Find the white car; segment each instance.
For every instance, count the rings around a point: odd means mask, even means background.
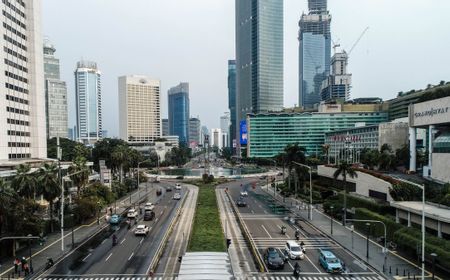
[[[173,197],[174,200],[180,200],[181,198],[181,194],[179,193],[175,193]]]
[[[285,247],[285,249],[287,253],[289,258],[293,260],[298,259],[304,259],[305,256],[301,247],[296,241],[287,241]]]
[[[144,225],[138,225],[135,230],[135,235],[147,235],[149,231],[149,230],[148,226]]]
[[[180,183],[176,183],[175,189],[177,190],[181,190],[181,184]]]
[[[153,210],[155,206],[151,203],[149,202],[145,204],[144,209],[145,210]]]
[[[136,218],[138,214],[138,212],[134,209],[130,209],[129,211],[128,209],[127,216],[129,218]]]
[[[248,192],[244,190],[245,191],[241,191],[240,194],[240,196],[245,197],[249,196],[248,195]]]

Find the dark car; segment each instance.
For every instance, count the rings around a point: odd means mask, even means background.
[[[241,198],[236,201],[236,205],[239,207],[246,207],[247,205],[247,203]]]
[[[144,221],[153,220],[155,216],[155,213],[151,210],[146,210],[144,213],[144,218],[143,216]]]
[[[167,186],[166,188],[166,192],[171,192],[172,191],[172,187],[171,186]]]
[[[265,253],[264,256],[264,260],[267,266],[272,269],[283,269],[284,267],[284,259],[276,249],[272,247],[268,247],[270,248],[267,248]]]

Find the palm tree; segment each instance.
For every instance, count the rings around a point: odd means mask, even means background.
[[[84,186],[88,183],[89,175],[89,170],[87,166],[86,165],[86,159],[83,157],[76,157],[74,161],[73,160],[73,165],[69,167],[69,174],[74,174],[69,176],[77,188],[77,196],[79,196],[80,192]]]
[[[286,156],[285,158],[287,163],[289,176],[288,178],[289,190],[291,189],[290,186],[290,178],[292,169],[296,166],[293,162],[295,161],[296,162],[304,164],[306,160],[305,155],[304,156],[305,149],[304,148],[299,146],[298,143],[294,143],[296,144],[289,144],[286,146],[284,151]],[[303,176],[303,169],[299,168],[295,168],[296,173],[298,178],[302,178]]]
[[[119,145],[115,147],[112,153],[112,157],[113,161],[115,161],[117,166],[119,167],[119,173],[120,183],[122,183],[123,179],[123,172],[124,164],[126,164],[128,156],[129,150],[129,149],[127,146],[123,145]]]
[[[337,168],[333,175],[334,179],[337,179],[341,174],[343,178],[344,189],[343,187],[344,193],[344,207],[343,224],[345,227],[346,223],[347,203],[346,195],[347,191],[346,182],[347,176],[353,178],[357,177],[357,172],[353,169],[352,165],[345,161],[342,161],[337,167]]]
[[[58,172],[56,164],[53,163],[51,164],[46,163],[39,169],[38,184],[40,187],[45,200],[49,202],[50,226],[51,232],[53,232],[53,210],[54,200],[61,195],[61,188],[59,184],[58,179],[57,172]]]
[[[24,197],[28,199],[33,198],[35,197],[36,193],[36,181],[34,176],[30,173],[31,169],[30,165],[26,164],[20,164],[20,165],[16,167],[16,174],[13,180],[12,181],[12,186],[13,188],[19,195]]]
[[[13,205],[17,194],[15,194],[13,189],[1,178],[0,179],[0,236],[3,230],[3,225],[7,225],[7,220],[8,212],[11,211]]]
[[[329,152],[330,146],[329,144],[324,144],[323,143],[322,148],[323,153],[325,153],[327,160],[327,164],[330,164]]]

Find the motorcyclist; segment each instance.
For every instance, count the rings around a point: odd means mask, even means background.
[[[302,248],[303,253],[306,253],[305,246],[305,244],[302,240],[300,243],[301,250]]]
[[[49,268],[54,265],[54,262],[52,258],[47,258],[46,268],[48,269]]]
[[[117,243],[117,236],[114,234],[112,237],[113,245],[116,245]]]
[[[283,224],[283,226],[281,226],[281,233],[284,234],[286,233],[286,228]]]
[[[297,278],[300,274],[300,266],[298,262],[296,262],[294,266],[294,270],[293,272],[294,276],[297,276]]]
[[[298,241],[299,240],[300,234],[300,233],[299,229],[296,229],[295,233],[295,237]]]
[[[126,224],[127,222],[128,229],[132,228],[131,227],[131,223],[130,219],[127,219]]]

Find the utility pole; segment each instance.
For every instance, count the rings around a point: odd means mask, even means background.
[[[60,211],[61,217],[60,221],[61,235],[61,251],[64,251],[64,187],[61,169],[61,165],[62,151],[60,147],[60,140],[58,136],[57,139],[57,149],[58,169],[58,175],[59,183],[61,188]]]

